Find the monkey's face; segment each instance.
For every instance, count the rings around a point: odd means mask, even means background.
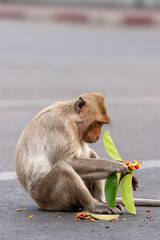
[[[87,93],[89,94],[84,94],[79,97],[74,104],[74,109],[75,111],[79,116],[81,120],[77,125],[78,127],[78,133],[79,137],[83,139],[86,143],[91,143],[95,142],[100,138],[101,130],[102,127],[104,123],[109,123],[109,119],[105,105],[105,99],[103,95],[98,93]]]
[[[102,125],[103,127],[104,122],[96,121],[92,123],[84,133],[83,136],[83,140],[87,143],[93,143],[97,141],[98,141],[99,137],[100,138],[101,131]]]

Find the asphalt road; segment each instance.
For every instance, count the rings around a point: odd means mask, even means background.
[[[0,27],[0,150],[0,239],[5,240],[30,239],[100,239],[147,239],[159,239],[160,233],[160,208],[150,208],[152,219],[147,219],[146,207],[137,207],[137,216],[126,213],[119,220],[114,222],[98,221],[91,223],[86,221],[74,222],[74,213],[60,213],[40,211],[32,200],[25,192],[15,178],[14,171],[14,153],[18,139],[24,127],[42,108],[57,100],[72,99],[84,92],[93,91],[99,91],[105,93],[107,109],[112,121],[107,128],[110,132],[123,159],[130,160],[138,159],[144,162],[140,170],[136,171],[136,175],[139,179],[140,185],[139,190],[133,195],[137,197],[152,198],[160,198],[159,176],[160,162],[160,149],[159,145],[160,133],[160,43],[160,30],[155,28],[110,28],[105,26],[39,22],[31,22],[1,21]],[[103,132],[99,142],[93,145],[93,149],[102,157],[108,157],[104,149],[102,140]],[[22,212],[16,212],[16,208],[21,208]],[[29,218],[32,213],[33,217]]]

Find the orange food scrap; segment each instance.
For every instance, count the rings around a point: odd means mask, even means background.
[[[139,169],[139,165],[136,165],[135,168],[138,169]]]
[[[150,209],[147,209],[146,212],[150,212]]]
[[[129,170],[134,170],[135,167],[132,163],[129,167]]]
[[[74,220],[80,221],[78,220],[82,219],[86,219],[90,216],[89,215],[82,212],[79,212],[75,214],[75,216]]]
[[[114,219],[111,219],[108,221],[113,222]]]
[[[130,164],[129,161],[127,161],[124,163],[128,166]]]
[[[91,222],[95,222],[95,219],[94,218],[90,218],[89,221]]]
[[[16,209],[16,211],[22,211],[22,209]]]

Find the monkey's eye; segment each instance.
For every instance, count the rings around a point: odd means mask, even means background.
[[[97,121],[98,125],[102,126],[104,123],[105,122],[99,121],[98,122]]]

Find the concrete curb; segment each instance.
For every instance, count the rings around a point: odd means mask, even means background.
[[[34,20],[38,20],[59,21],[68,22],[91,23],[102,23],[112,25],[160,25],[160,11],[143,9],[145,10],[131,9],[111,9],[99,7],[77,6],[48,5],[47,6],[41,5],[22,5],[4,4],[0,4],[0,19],[15,19]]]

